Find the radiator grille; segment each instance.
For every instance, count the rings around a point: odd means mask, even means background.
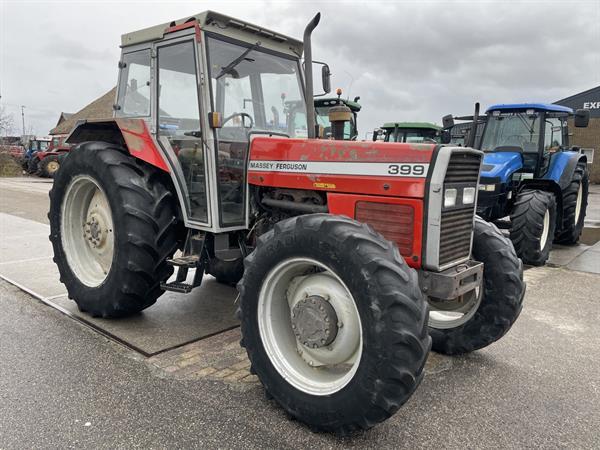
[[[481,158],[478,154],[454,152],[450,158],[444,182],[447,184],[450,183],[477,183],[481,162]]]
[[[441,216],[439,262],[440,267],[447,265],[455,261],[469,258],[471,249],[471,240],[475,210],[475,204],[470,206],[447,210],[443,210]],[[481,156],[477,154],[454,152],[450,158],[444,181],[445,188],[458,184],[464,187],[466,185],[477,186],[481,161]]]

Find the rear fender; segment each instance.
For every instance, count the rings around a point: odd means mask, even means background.
[[[575,169],[580,162],[586,163],[587,159],[586,156],[574,151],[563,151],[552,154],[549,169],[543,178],[547,180],[551,180],[558,184],[561,190],[566,189],[569,185],[573,176]]]
[[[169,172],[169,168],[151,135],[144,120],[142,119],[130,119],[117,118],[113,119],[84,121],[79,122],[65,141],[67,144],[76,144],[88,141],[101,141],[115,144],[126,148],[133,157],[140,159],[166,172]]]

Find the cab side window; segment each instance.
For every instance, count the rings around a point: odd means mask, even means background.
[[[544,143],[545,151],[553,152],[558,150],[563,144],[563,121],[558,118],[547,118],[545,121],[545,134]]]
[[[121,62],[122,68],[118,97],[118,104],[119,108],[116,112],[116,117],[145,117],[150,115],[150,83],[151,69],[150,65],[151,58],[150,49],[124,54]]]

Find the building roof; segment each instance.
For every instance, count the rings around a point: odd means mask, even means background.
[[[486,112],[489,112],[495,110],[514,110],[529,109],[533,109],[556,112],[564,112],[572,114],[573,110],[567,107],[554,104],[544,103],[516,103],[514,104],[498,104],[492,105],[488,108]]]
[[[440,130],[443,128],[433,123],[425,122],[390,122],[385,124],[381,127],[386,129],[391,128],[395,128],[397,127],[401,129],[427,129]]]
[[[59,118],[55,127],[59,126],[62,122],[70,118],[73,114],[74,113],[69,113],[61,112]]]
[[[113,114],[113,106],[115,99],[116,91],[116,87],[115,87],[83,108],[79,111],[71,115],[65,120],[61,122],[60,119],[56,127],[50,131],[50,135],[69,134],[79,120],[102,119],[112,118]]]

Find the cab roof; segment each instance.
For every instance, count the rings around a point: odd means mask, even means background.
[[[338,97],[328,97],[324,98],[320,98],[315,98],[314,102],[316,107],[329,106],[334,106],[338,104]],[[352,111],[356,112],[361,111],[362,105],[357,102],[351,101],[349,100],[339,99],[339,103],[340,102],[349,107]]]
[[[195,15],[139,30],[123,34],[121,38],[121,46],[124,47],[154,41],[162,40],[167,33],[178,30],[172,28],[190,22],[197,22],[201,30],[222,35],[254,44],[254,43],[261,40],[261,46],[300,57],[303,50],[303,45],[301,41],[250,23],[216,12],[208,10]]]
[[[563,106],[554,104],[542,103],[517,103],[513,104],[498,104],[492,105],[487,109],[486,113],[491,111],[498,110],[521,110],[530,109],[546,111],[555,112],[563,112],[571,114],[573,113],[573,109]]]
[[[390,122],[384,124],[381,128],[387,129],[391,128],[408,129],[430,129],[438,131],[443,128],[433,123],[425,122]]]

